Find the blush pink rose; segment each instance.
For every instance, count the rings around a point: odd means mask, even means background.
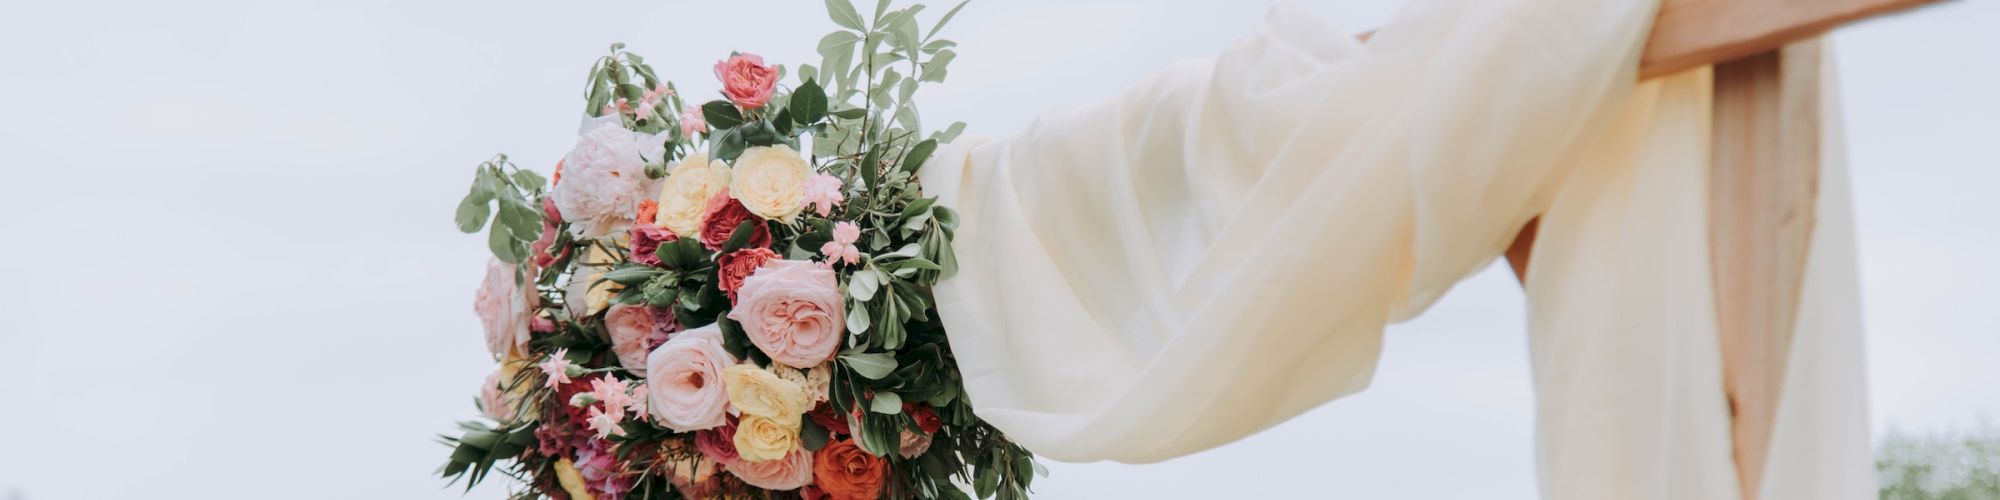
[[[496,259],[489,259],[484,280],[476,292],[474,307],[485,331],[487,346],[495,359],[504,360],[510,352],[518,354],[525,353],[530,339],[530,327],[534,299],[530,290],[516,284],[516,266]]]
[[[722,370],[737,363],[724,349],[719,327],[710,325],[674,335],[672,339],[652,351],[647,358],[647,385],[649,410],[659,423],[678,432],[688,432],[726,425],[728,399],[722,377]]]
[[[722,93],[738,106],[746,110],[762,108],[773,96],[778,77],[777,68],[765,64],[761,56],[745,53],[737,53],[713,66],[715,74],[723,85]]]
[[[654,337],[657,331],[652,312],[645,306],[615,304],[609,308],[604,317],[605,329],[612,342],[612,349],[620,364],[635,374],[644,377],[647,371],[647,356],[657,343],[649,345],[649,340]]]
[[[740,323],[751,342],[776,362],[801,369],[809,369],[829,359],[840,346],[844,331],[843,311],[835,275],[831,269],[808,261],[770,260],[742,282],[738,292],[738,301],[727,317]]]
[[[801,488],[813,482],[813,453],[801,448],[794,448],[784,458],[759,462],[739,461],[726,465],[726,469],[747,484],[760,488],[771,490],[789,490]]]
[[[515,411],[512,401],[501,387],[502,381],[502,371],[495,371],[486,378],[480,390],[479,399],[481,408],[485,415],[499,422],[511,422]]]

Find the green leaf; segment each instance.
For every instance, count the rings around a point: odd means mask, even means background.
[[[870,404],[870,409],[872,412],[890,415],[900,414],[902,410],[902,399],[898,394],[891,392],[877,392]]]
[[[924,38],[928,40],[936,36],[944,27],[948,23],[954,18],[956,14],[968,4],[970,0],[964,0],[948,11],[936,21],[932,28]]]
[[[602,274],[601,279],[614,282],[622,285],[631,286],[642,284],[664,273],[660,270],[643,266],[630,266],[617,269]]]
[[[879,286],[881,278],[879,272],[870,268],[856,271],[851,275],[848,287],[849,295],[858,301],[865,302],[871,299]]]
[[[802,421],[800,436],[804,449],[815,452],[822,448],[829,441],[830,432],[808,417]]]
[[[734,228],[729,239],[727,240],[722,248],[721,253],[726,254],[742,248],[749,243],[755,233],[754,229],[754,225],[760,222],[753,218],[747,218]]]
[[[878,380],[887,376],[895,370],[899,364],[893,355],[886,353],[861,353],[859,354],[845,354],[838,357],[849,367],[863,377],[873,380]]]
[[[515,171],[512,177],[515,184],[519,187],[531,190],[540,190],[545,184],[545,178],[535,172],[530,170],[521,169]]]
[[[702,111],[707,124],[713,129],[727,129],[737,127],[745,122],[744,118],[734,104],[721,100],[707,102],[702,105]]]
[[[826,6],[830,17],[836,24],[850,29],[859,30],[866,29],[860,15],[848,0],[826,0]]]
[[[947,65],[955,59],[955,50],[944,49],[937,52],[927,61],[922,64],[922,81],[933,82],[944,82],[947,72]]]
[[[809,79],[793,91],[792,96],[788,109],[791,113],[792,120],[800,125],[807,125],[817,122],[826,115],[827,107],[827,98],[823,89],[813,80]]]
[[[878,23],[880,22],[887,11],[887,7],[891,4],[891,0],[878,0],[878,4],[875,9],[873,17],[874,21]]]
[[[866,110],[862,108],[849,108],[831,112],[831,115],[843,119],[858,119],[865,115]]]
[[[490,214],[489,205],[483,202],[475,203],[475,196],[470,194],[461,201],[457,209],[455,219],[459,230],[465,233],[474,233],[483,228]]]
[[[802,64],[799,68],[797,75],[801,82],[810,81],[814,79],[818,75],[818,71],[815,66],[808,64]]]
[[[521,251],[516,248],[517,243],[510,232],[507,225],[501,224],[494,224],[489,231],[489,248],[496,257],[505,263],[520,264],[525,259]]]
[[[854,334],[858,335],[867,332],[871,326],[870,312],[864,306],[865,303],[860,301],[851,301],[847,312],[846,319],[847,328]]]
[[[913,173],[917,171],[930,157],[938,146],[938,141],[934,139],[927,139],[912,146],[902,161],[901,167],[903,171]]]
[[[933,54],[940,50],[957,46],[957,42],[949,40],[936,40],[925,44],[920,50],[926,54]]]

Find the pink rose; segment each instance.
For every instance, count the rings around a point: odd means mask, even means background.
[[[534,301],[531,289],[525,289],[516,283],[516,266],[504,263],[496,258],[489,260],[485,277],[475,295],[475,311],[480,318],[485,331],[487,347],[496,359],[504,360],[511,351],[517,354],[526,353],[530,336],[531,313]]]
[[[501,386],[502,382],[502,371],[495,371],[486,378],[480,390],[479,399],[481,408],[485,415],[499,422],[511,422],[515,411],[512,403]]]
[[[932,438],[930,434],[903,429],[900,436],[898,454],[905,459],[913,459],[921,455],[928,450],[932,442]]]
[[[604,317],[605,329],[612,342],[612,349],[620,364],[642,378],[647,372],[647,356],[653,348],[661,344],[651,341],[658,331],[649,307],[623,304],[615,304],[609,308]]]
[[[630,248],[630,260],[637,263],[652,266],[660,266],[661,262],[657,254],[658,246],[676,241],[679,237],[647,221],[647,223],[633,225],[629,231],[631,243]]]
[[[788,490],[801,488],[813,482],[813,453],[800,448],[794,448],[784,458],[759,462],[740,461],[726,465],[726,469],[747,484],[760,488],[772,490]]]
[[[834,206],[845,201],[841,179],[828,174],[822,173],[807,179],[804,190],[806,203],[811,207],[812,211],[822,216],[831,216]]]
[[[766,65],[760,56],[746,53],[737,53],[714,65],[714,72],[723,85],[722,93],[740,107],[747,110],[762,108],[773,96],[778,74],[775,67]]]
[[[710,325],[674,335],[672,339],[652,351],[647,358],[647,387],[650,413],[663,425],[678,432],[688,432],[726,425],[728,399],[722,378],[722,370],[737,363],[723,347],[719,326]]]
[[[808,261],[772,260],[744,280],[738,292],[739,301],[727,317],[740,323],[750,341],[776,362],[802,369],[808,369],[829,359],[840,346],[844,330],[842,303],[833,270]]]
[[[714,462],[726,465],[739,461],[739,455],[734,444],[734,437],[737,426],[735,419],[729,419],[725,425],[710,429],[697,431],[694,440],[696,448]]]

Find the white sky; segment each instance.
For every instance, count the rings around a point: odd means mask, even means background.
[[[625,41],[692,95],[711,91],[708,64],[735,48],[787,63],[813,62],[814,41],[829,28],[818,1],[195,1],[72,1],[11,4],[0,12],[0,210],[0,424],[0,499],[185,498],[455,498],[431,473],[448,451],[429,439],[474,413],[470,398],[490,367],[470,305],[486,251],[481,238],[456,234],[449,216],[476,163],[501,150],[545,172],[572,142],[584,70],[611,41]],[[2000,155],[1991,145],[2000,138],[2000,2],[1960,2],[1845,29],[1836,35],[1847,107],[1869,336],[1871,394],[1877,426],[1936,429],[2000,413],[2000,251]],[[1234,445],[1153,466],[1057,464],[1035,490],[1044,498],[1264,496],[1533,499],[1531,407],[1521,294],[1498,267],[1467,282],[1420,319],[1394,328],[1375,387]],[[1007,134],[1040,112],[1103,98],[1173,59],[1212,54],[1249,30],[1269,1],[984,1],[969,7],[947,32],[963,45],[949,83],[923,93],[927,122],[969,121],[974,134]],[[1310,7],[1355,33],[1381,23],[1397,2],[1355,0]],[[482,486],[471,498],[498,498],[501,490]]]

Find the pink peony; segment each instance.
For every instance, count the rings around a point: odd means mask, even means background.
[[[822,245],[821,252],[827,257],[827,263],[841,262],[850,265],[858,263],[861,256],[859,251],[855,244],[860,235],[858,226],[854,222],[842,221],[835,224],[832,231],[832,239]]]
[[[711,325],[678,334],[655,350],[647,358],[647,387],[650,412],[663,425],[678,432],[687,432],[717,427],[726,424],[728,399],[722,378],[722,370],[736,363],[723,347],[719,326]]]
[[[643,306],[623,304],[615,304],[610,307],[604,317],[605,328],[612,343],[612,349],[621,366],[639,376],[645,376],[646,372],[647,355],[660,343],[650,342],[658,331],[651,308]]]
[[[844,195],[840,179],[829,174],[821,173],[807,179],[804,190],[806,203],[811,206],[813,211],[822,216],[830,216],[834,206],[844,201]]]
[[[485,331],[487,347],[496,360],[505,360],[510,353],[518,356],[526,354],[529,340],[533,306],[535,299],[531,288],[521,287],[516,281],[517,266],[503,262],[495,258],[488,261],[485,278],[476,292],[474,308],[481,321]]]
[[[782,459],[758,462],[740,461],[728,464],[725,468],[745,483],[757,487],[772,490],[788,490],[800,488],[813,482],[813,453],[800,448],[795,448]]]
[[[737,305],[727,316],[740,323],[750,341],[776,362],[802,369],[808,369],[829,359],[840,346],[844,331],[842,303],[833,271],[808,261],[774,260],[766,263],[742,282]]]
[[[651,186],[651,181],[645,174],[646,162],[664,158],[664,142],[652,135],[638,133],[625,129],[615,117],[587,122],[587,128],[564,160],[564,181],[555,185],[551,195],[561,215],[569,222],[571,233],[580,238],[599,238],[625,230],[635,219],[637,208]]]
[[[705,208],[703,218],[699,227],[700,239],[704,245],[711,250],[720,251],[732,236],[735,230],[745,221],[752,221],[750,228],[752,232],[746,248],[769,248],[772,243],[771,233],[764,220],[749,212],[741,202],[730,196],[729,190],[725,188],[712,197]]]
[[[762,108],[773,96],[779,73],[775,67],[766,65],[760,56],[746,53],[737,53],[714,65],[714,72],[723,85],[722,93],[738,106],[747,110]]]

